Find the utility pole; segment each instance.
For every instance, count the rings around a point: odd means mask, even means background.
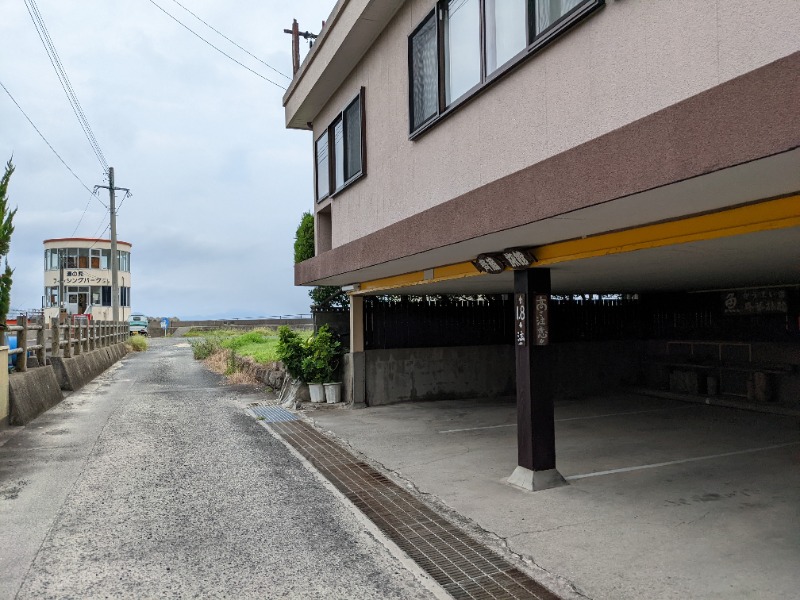
[[[284,29],[284,33],[292,35],[292,49],[293,71],[293,75],[296,75],[300,67],[299,38],[302,37],[309,41],[309,46],[313,45],[313,42],[318,36],[307,31],[303,32],[299,32],[299,26],[297,20],[293,19],[292,29]]]
[[[59,307],[58,305],[59,312],[59,320],[61,317],[61,310],[67,307],[64,298],[64,294],[65,290],[64,285],[64,269],[66,265],[66,249],[64,249],[63,255],[61,249],[58,249],[59,265]]]
[[[109,190],[110,225],[111,243],[112,296],[112,319],[115,323],[119,321],[119,314],[120,298],[118,280],[118,265],[116,219],[116,211],[115,190],[122,190],[129,194],[129,189],[115,187],[114,182],[114,167],[109,167],[108,175],[109,177],[109,186],[94,186],[95,191],[101,188]]]

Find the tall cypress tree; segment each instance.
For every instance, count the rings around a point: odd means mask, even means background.
[[[2,328],[3,338],[5,338],[6,320],[10,307],[10,295],[13,271],[8,264],[7,256],[9,252],[11,236],[14,230],[13,219],[18,209],[9,211],[7,191],[10,179],[15,169],[11,159],[9,159],[6,165],[4,174],[0,180],[0,256],[5,257],[5,270],[0,276],[0,324]],[[3,339],[3,344],[7,341]]]

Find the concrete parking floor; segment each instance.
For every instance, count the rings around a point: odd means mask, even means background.
[[[566,578],[588,597],[597,599],[738,598],[781,599],[798,597],[800,554],[800,429],[795,418],[625,394],[556,403],[557,462],[559,470],[570,482],[570,486],[533,493],[515,488],[504,482],[516,465],[515,406],[513,402],[455,401],[412,403],[350,411],[315,411],[312,415],[317,425],[336,434],[357,450],[434,496],[484,529],[506,539],[510,549],[529,558],[550,573]]]

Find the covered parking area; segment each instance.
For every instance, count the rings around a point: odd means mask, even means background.
[[[312,415],[316,424],[348,442],[355,449],[416,486],[421,492],[471,520],[483,533],[547,571],[541,575],[563,577],[589,598],[627,599],[656,598],[788,598],[796,596],[800,558],[800,431],[797,417],[769,414],[627,393],[616,393],[555,401],[555,445],[559,471],[570,484],[532,493],[507,484],[510,466],[516,464],[517,416],[514,398],[402,403],[356,411],[317,411]]]
[[[793,414],[800,406],[800,158],[800,148],[792,150],[596,205],[345,274],[351,291],[351,348],[345,380],[346,392],[353,402],[374,406],[385,401],[387,383],[410,384],[411,393],[397,399],[471,397],[458,384],[480,374],[487,387],[472,397],[515,394],[517,417],[516,463],[508,465],[511,484],[538,491],[567,483],[557,461],[554,399],[574,395],[562,392],[565,383],[593,381],[584,391],[596,394],[616,389],[620,383],[635,384],[683,395]],[[394,295],[494,295],[513,303],[511,328],[488,353],[406,348],[405,356],[386,354],[384,369],[370,369],[370,356],[379,356],[364,341],[369,322],[369,296]],[[555,334],[583,313],[559,314],[556,298],[574,298],[577,293],[598,299],[613,294],[636,301],[642,310],[630,314],[631,332],[622,339],[610,335],[582,338],[578,330],[566,345]],[[515,268],[501,262],[504,249],[524,249],[530,262]],[[498,323],[478,320],[470,325],[474,333],[495,328]],[[434,383],[432,394],[419,393],[419,382],[426,378]],[[501,264],[494,273],[478,259],[489,256]],[[429,366],[438,360],[445,367],[431,373]],[[439,387],[437,379],[448,379],[451,389]],[[335,277],[321,283],[344,284]]]

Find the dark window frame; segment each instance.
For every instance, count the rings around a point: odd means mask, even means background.
[[[313,140],[314,172],[314,193],[317,203],[319,203],[330,197],[331,192],[330,173],[330,147],[327,127],[325,132],[317,138]],[[326,143],[328,146],[328,158],[328,173],[326,173],[328,180],[328,187],[326,193],[320,197],[319,192],[319,179],[320,175],[319,170],[318,151],[317,146],[319,142],[324,136]]]
[[[408,37],[408,59],[409,93],[408,97],[409,117],[410,128],[414,132],[414,107],[413,84],[413,45],[412,40],[428,23],[430,19],[435,19],[436,40],[437,54],[437,111],[420,123],[416,130],[426,127],[429,123],[438,118],[442,110],[442,94],[443,82],[442,77],[443,49],[443,45],[441,41],[441,25],[437,17],[439,13],[438,4],[428,13],[414,29]]]
[[[443,31],[446,0],[438,0],[433,8],[408,35],[408,75],[409,87],[408,100],[409,140],[415,140],[461,107],[477,97],[497,81],[522,64],[574,26],[605,5],[605,0],[586,0],[553,22],[538,35],[535,35],[535,0],[526,0],[526,11],[527,46],[491,73],[486,73],[486,45],[485,0],[479,0],[480,38],[480,63],[481,81],[445,106],[444,38]],[[413,75],[412,45],[414,36],[428,23],[431,18],[435,19],[437,32],[438,108],[437,112],[415,127],[413,109]]]
[[[317,204],[329,198],[334,198],[349,186],[365,177],[367,172],[366,124],[365,89],[362,85],[358,94],[339,111],[321,135],[313,141],[314,155],[314,192]],[[343,132],[342,148],[343,160],[347,160],[348,153],[347,140],[347,126],[346,113],[356,101],[359,105],[360,128],[361,164],[360,169],[348,178],[348,165],[343,163],[344,179],[340,186],[336,187],[336,175],[337,161],[334,128],[341,120]],[[326,138],[328,149],[328,174],[320,174],[317,159],[317,143],[322,137]],[[321,198],[318,194],[318,177],[328,175],[328,193]]]

